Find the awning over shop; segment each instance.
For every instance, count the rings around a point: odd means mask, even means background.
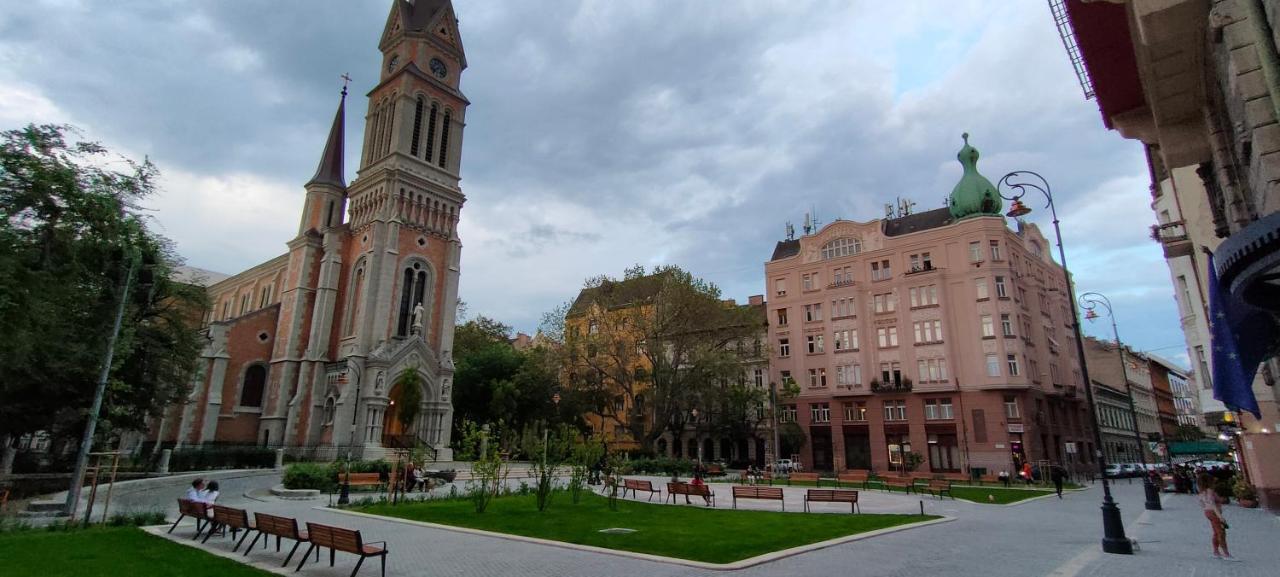
[[[1229,452],[1228,447],[1223,443],[1216,441],[1191,441],[1187,442],[1170,442],[1168,447],[1172,456],[1187,455],[1212,455],[1225,454]]]

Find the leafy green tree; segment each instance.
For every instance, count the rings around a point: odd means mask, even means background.
[[[187,394],[203,340],[197,331],[207,302],[203,291],[171,280],[179,261],[167,240],[149,230],[138,203],[153,193],[157,170],[151,163],[112,158],[98,143],[67,141],[67,126],[30,126],[0,133],[0,439],[7,448],[19,435],[45,429],[59,439],[75,438],[84,426],[126,270],[138,265],[116,349],[99,430],[106,437],[119,430],[141,428],[146,419]]]

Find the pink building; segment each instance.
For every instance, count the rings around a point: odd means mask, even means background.
[[[772,353],[770,372],[774,383],[795,382],[800,394],[779,400],[779,423],[797,423],[808,439],[800,450],[783,446],[783,458],[795,450],[805,467],[815,470],[899,469],[904,454],[917,453],[924,459],[917,471],[962,472],[978,467],[990,473],[1018,468],[1026,461],[1050,460],[1080,470],[1093,451],[1072,329],[1069,302],[1061,268],[1050,258],[1050,244],[1033,224],[1008,228],[995,187],[975,170],[978,152],[966,143],[958,156],[966,172],[953,191],[948,207],[869,222],[838,220],[809,235],[779,242],[765,268]]]

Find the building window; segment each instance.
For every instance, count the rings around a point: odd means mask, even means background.
[[[830,423],[830,410],[829,403],[816,403],[814,404],[810,404],[811,414],[811,422],[816,423]]]
[[[977,298],[977,300],[985,300],[989,298],[988,286],[985,278],[980,278],[975,280],[975,287]]]
[[[844,286],[852,284],[854,282],[853,273],[853,268],[849,266],[834,268],[833,271],[833,286]]]
[[[837,385],[853,388],[862,386],[861,377],[860,365],[852,364],[854,365],[841,365],[837,366]]]
[[[267,375],[267,367],[258,363],[249,367],[245,372],[241,390],[239,406],[244,407],[260,408],[262,406]]]
[[[986,361],[987,373],[989,377],[996,377],[1000,376],[1000,370],[998,357],[994,354],[989,354],[985,356]]]
[[[433,102],[428,113],[427,126],[427,131],[425,147],[424,159],[430,162],[433,158],[434,144],[438,112],[438,105]]]
[[[1205,354],[1203,346],[1196,346],[1195,349],[1199,371],[1198,377],[1203,389],[1212,389],[1212,380],[1209,366]]]
[[[1004,405],[1005,417],[1009,419],[1020,419],[1020,412],[1017,401],[1016,396],[1012,395],[1005,395],[1003,401]]]
[[[898,338],[896,325],[892,327],[877,327],[877,341],[880,348],[894,347],[898,346]]]
[[[1008,298],[1004,276],[995,276],[995,283],[996,294],[998,298]]]
[[[818,277],[817,273],[807,273],[802,275],[802,291],[810,291],[815,289],[818,284]]]
[[[786,288],[785,278],[779,278],[775,280],[775,290],[776,296],[783,296],[787,295]]]
[[[993,318],[991,315],[981,315],[981,337],[995,337]]]
[[[336,408],[336,400],[332,395],[326,398],[323,409],[323,426],[329,426],[333,424]]]
[[[777,309],[776,313],[777,315],[777,322],[778,326],[788,326],[787,309],[783,308],[781,309]]]
[[[805,322],[814,322],[822,320],[822,311],[820,302],[815,304],[810,304],[804,305],[805,317]]]
[[[1008,372],[1010,376],[1017,376],[1020,374],[1018,361],[1016,355],[1012,354],[1007,355],[1007,360]]]
[[[924,406],[926,420],[948,420],[953,419],[953,410],[952,403],[950,398],[943,398],[941,399],[926,399]]]
[[[922,252],[924,253],[911,254],[909,257],[909,272],[919,272],[933,270],[931,256],[929,252]]]
[[[1181,298],[1179,304],[1180,311],[1183,317],[1193,314],[1194,306],[1191,297],[1187,280],[1184,275],[1177,276],[1177,282]]]
[[[835,350],[839,351],[854,350],[858,348],[857,337],[857,329],[849,329],[847,330],[835,331],[834,335],[835,343]]]
[[[779,357],[789,357],[790,353],[789,344],[789,339],[783,338],[779,340]]]
[[[1013,325],[1010,314],[1001,314],[1001,320],[1002,334],[1007,337],[1011,337],[1014,336]]]
[[[906,414],[906,403],[902,400],[886,401],[883,403],[884,421],[904,421],[907,419]]]
[[[843,402],[844,420],[854,422],[865,422],[867,419],[867,408],[865,402]]]
[[[893,362],[880,363],[882,383],[889,385],[900,386],[902,383],[902,375],[900,362]]]
[[[423,304],[425,311],[429,312],[429,294],[428,289],[430,282],[427,272],[421,263],[416,263],[403,269],[402,282],[400,289],[400,308],[397,334],[401,336],[408,336],[413,326],[413,313],[418,304]],[[424,329],[431,326],[429,319],[422,319]]]
[[[422,119],[424,110],[424,100],[420,97],[416,100],[414,112],[413,126],[411,140],[411,156],[417,157],[419,149],[420,141]]]
[[[779,412],[779,421],[784,423],[795,422],[797,418],[797,407],[793,404],[789,404],[787,405],[782,405]]]
[[[889,260],[885,259],[885,260],[871,262],[871,276],[873,281],[887,280],[891,278],[891,266]]]
[[[873,305],[875,313],[883,313],[894,312],[896,309],[896,299],[894,298],[893,293],[882,293],[873,295]]]
[[[843,298],[832,301],[832,319],[853,316],[855,311],[853,298]]]
[[[946,362],[945,358],[933,358],[929,359],[920,359],[917,361],[918,377],[921,382],[941,382],[947,380],[946,369]]]
[[[806,337],[807,351],[809,354],[822,353],[824,352],[824,344],[823,335],[819,334],[817,335],[807,335]]]
[[[915,342],[920,343],[939,342],[943,340],[940,320],[930,320],[928,321],[918,321],[913,323],[914,329]]]
[[[861,252],[862,248],[860,240],[856,238],[847,237],[832,240],[821,248],[821,258],[824,260],[853,255]]]
[[[970,261],[975,263],[982,261],[982,256],[981,243],[977,241],[969,242],[969,255]]]
[[[438,166],[442,168],[446,168],[449,146],[449,139],[451,124],[451,111],[446,110],[443,115],[443,120],[441,128],[440,150],[439,151]]]
[[[913,308],[934,305],[938,305],[937,290],[936,285],[927,285],[929,286],[913,287],[909,289],[911,307]]]
[[[992,261],[998,261],[1002,260],[1002,255],[999,242],[997,241],[990,241],[990,252]]]

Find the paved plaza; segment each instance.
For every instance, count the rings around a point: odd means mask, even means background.
[[[1132,556],[1103,555],[1100,551],[1100,485],[1067,494],[1065,499],[1043,498],[1004,507],[870,490],[863,492],[863,512],[918,512],[922,501],[926,513],[955,517],[953,522],[902,531],[804,553],[730,573],[737,575],[777,577],[826,574],[894,576],[947,575],[987,577],[1045,575],[1057,577],[1131,575],[1136,574],[1250,576],[1272,575],[1280,562],[1280,548],[1275,547],[1280,519],[1264,511],[1227,507],[1232,550],[1243,561],[1233,564],[1210,558],[1206,524],[1192,496],[1165,494],[1164,511],[1144,512],[1141,484],[1121,481],[1114,489],[1130,537],[1139,541],[1140,551]],[[413,525],[390,520],[372,519],[326,510],[327,498],[310,501],[282,501],[269,496],[266,489],[280,480],[277,473],[256,472],[213,475],[223,484],[223,504],[363,530],[368,539],[389,541],[388,575],[476,576],[517,575],[565,577],[611,575],[715,575],[727,572]],[[116,492],[112,510],[165,508],[173,519],[184,478],[175,478],[137,490],[124,483]],[[322,576],[348,575],[356,559],[339,554],[336,567],[308,564],[302,574]],[[248,558],[258,567],[274,571],[285,556],[272,550],[257,550]],[[800,514],[802,488],[786,489],[789,510]],[[731,507],[729,485],[713,484],[721,508]],[[231,541],[215,538],[204,547],[215,552],[230,551]],[[740,503],[739,508],[778,510],[777,503]],[[191,528],[181,526],[173,534],[177,540],[190,543]],[[361,571],[376,576],[376,566]],[[837,515],[835,506],[823,509]]]

